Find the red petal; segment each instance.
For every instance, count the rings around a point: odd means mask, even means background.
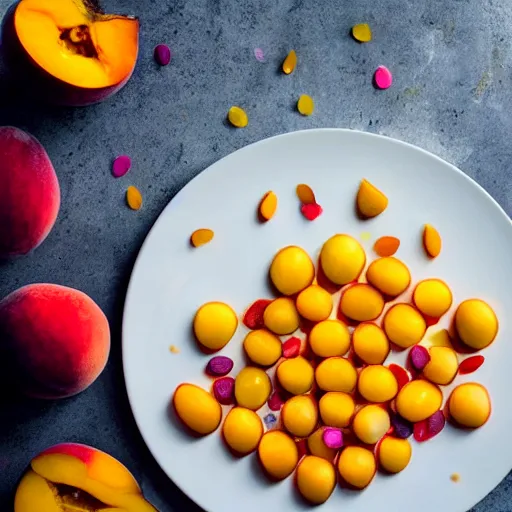
[[[323,210],[321,206],[319,204],[315,203],[311,203],[307,204],[303,204],[301,207],[301,211],[304,217],[310,221],[314,220],[322,214]]]
[[[254,302],[247,310],[243,318],[243,322],[246,327],[253,330],[255,329],[259,329],[264,327],[263,319],[263,315],[266,308],[272,301],[267,299],[259,299]]]
[[[459,366],[459,374],[468,374],[473,372],[477,370],[484,362],[485,358],[481,355],[477,355],[466,358]]]
[[[398,390],[399,390],[409,382],[409,376],[406,370],[402,367],[396,364],[390,364],[388,367],[389,369],[393,374],[397,380],[398,386]]]
[[[307,447],[307,443],[305,439],[300,439],[302,440],[296,440],[296,444],[298,449],[299,459],[300,460],[303,456],[307,455],[308,451]]]
[[[298,356],[300,352],[301,344],[301,340],[296,337],[292,337],[285,342],[282,346],[283,352],[283,356],[286,358],[293,358]]]
[[[428,440],[429,436],[428,429],[428,425],[427,420],[424,420],[414,424],[413,436],[416,441],[421,442]]]
[[[279,411],[282,407],[284,405],[284,401],[280,394],[276,391],[269,398],[267,403],[270,410],[275,411]]]

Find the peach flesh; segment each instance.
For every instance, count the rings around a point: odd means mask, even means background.
[[[54,225],[60,206],[60,188],[53,166],[45,150],[36,138],[15,127],[0,127],[0,188],[2,196],[0,203],[0,258],[26,254],[42,243]]]
[[[18,390],[32,397],[53,399],[74,395],[85,389],[96,379],[103,369],[107,361],[110,348],[110,334],[108,321],[99,307],[86,295],[78,290],[51,284],[34,284],[19,289],[0,301],[0,372],[10,385],[14,384]]]

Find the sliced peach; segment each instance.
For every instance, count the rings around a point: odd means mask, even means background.
[[[360,185],[357,196],[357,208],[360,215],[367,218],[372,218],[382,213],[388,207],[388,198],[378,189],[364,178]]]
[[[425,250],[428,256],[432,258],[436,258],[440,254],[442,246],[442,241],[439,233],[431,224],[427,224],[424,226],[423,237],[423,242]]]

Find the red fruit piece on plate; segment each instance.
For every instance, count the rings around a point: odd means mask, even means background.
[[[398,390],[399,390],[409,382],[409,376],[406,370],[402,367],[398,365],[393,363],[388,366],[388,369],[392,372],[396,379],[398,384]]]
[[[420,345],[416,345],[411,348],[409,353],[410,361],[414,369],[421,372],[430,361],[430,355],[427,349]]]
[[[282,406],[284,405],[285,401],[279,392],[275,391],[270,397],[268,400],[267,404],[270,410],[274,411],[278,411],[281,410]]]
[[[459,366],[459,374],[467,374],[472,373],[478,369],[484,362],[485,358],[481,355],[476,355],[466,358]]]
[[[428,437],[428,427],[427,420],[423,420],[414,424],[413,435],[415,440],[419,442],[427,441]]]
[[[414,424],[414,436],[415,440],[419,442],[423,442],[431,439],[441,432],[444,428],[446,421],[443,411],[439,410],[427,419],[420,422]]]
[[[293,358],[297,357],[300,353],[301,344],[301,340],[296,337],[289,338],[282,346],[283,354],[284,358]]]
[[[264,312],[266,308],[272,301],[267,299],[259,299],[254,302],[247,310],[244,315],[243,320],[244,325],[251,330],[260,329],[264,327],[263,316]]]
[[[296,440],[296,445],[298,450],[299,460],[304,456],[308,454],[307,441],[304,439],[298,439],[300,440]]]
[[[319,204],[315,203],[311,203],[309,204],[303,204],[301,207],[301,211],[303,215],[307,220],[312,221],[319,217],[322,214],[323,210],[322,208]]]

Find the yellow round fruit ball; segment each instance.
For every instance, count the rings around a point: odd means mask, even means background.
[[[225,346],[232,338],[236,330],[238,323],[237,315],[229,305],[219,302],[209,302],[202,305],[196,313],[193,324],[194,333],[199,343],[209,350],[219,350]]]
[[[332,448],[328,448],[325,443],[323,439],[323,434],[326,427],[320,427],[308,437],[307,441],[308,449],[311,454],[315,456],[320,457],[331,462],[333,462],[337,453],[337,450]]]
[[[418,283],[413,294],[413,301],[418,310],[424,315],[434,318],[439,318],[445,314],[451,307],[453,298],[450,288],[442,281],[438,279],[426,279]]]
[[[368,284],[359,283],[351,286],[342,293],[340,304],[340,310],[343,315],[350,319],[361,322],[375,320],[382,313],[384,306],[384,300],[380,292]]]
[[[340,392],[327,392],[320,398],[319,405],[320,414],[322,421],[326,426],[340,428],[347,427],[350,423],[355,411],[355,403],[353,399],[349,394]]]
[[[368,268],[366,276],[368,282],[386,296],[391,297],[396,297],[405,291],[411,283],[411,276],[408,267],[400,260],[394,257],[382,257],[372,262]]]
[[[314,370],[311,364],[306,359],[300,356],[294,358],[288,359],[280,363],[276,371],[277,379],[280,384],[285,390],[294,395],[298,395],[306,393],[312,388],[314,377]]]
[[[324,391],[334,391],[347,393],[351,393],[355,388],[357,380],[357,372],[353,364],[347,359],[340,357],[330,357],[322,361],[315,369],[315,379],[319,388]]]
[[[287,296],[296,294],[304,289],[312,283],[315,273],[314,265],[310,257],[302,248],[295,246],[289,246],[280,250],[275,256],[270,267],[270,277],[274,285],[280,293]]]
[[[299,458],[298,448],[294,440],[287,434],[281,431],[273,430],[264,434],[258,447],[258,454],[261,464],[268,475],[273,479],[278,480],[282,480],[286,478],[293,472],[297,465]]]
[[[196,385],[184,383],[177,387],[173,396],[173,403],[176,414],[185,425],[195,432],[202,435],[206,435],[211,433],[217,429],[221,421],[222,415],[222,410],[220,405],[211,394]]]
[[[381,364],[386,360],[390,350],[389,342],[385,333],[380,327],[372,323],[360,323],[355,329],[352,336],[352,344],[354,352],[359,359],[365,363],[370,365]]]
[[[406,384],[399,392],[396,399],[396,408],[398,413],[407,420],[414,423],[427,419],[441,408],[443,397],[441,390],[436,385],[424,380],[415,380]]]
[[[426,323],[423,317],[414,307],[409,304],[404,303],[400,303],[393,306],[389,309],[384,317],[383,326],[385,332],[389,340],[402,348],[408,348],[420,342],[424,335],[426,330]]]
[[[276,336],[263,329],[258,329],[248,333],[243,342],[244,349],[249,359],[256,364],[263,366],[273,366],[281,356],[282,352],[282,343]]]
[[[324,503],[329,498],[333,491],[336,484],[336,476],[333,464],[322,458],[310,455],[302,459],[298,466],[296,476],[296,481],[299,492],[307,501],[315,505]]]
[[[488,346],[496,337],[498,330],[498,320],[494,311],[487,303],[479,299],[470,299],[463,302],[459,305],[455,314],[455,324],[457,332],[461,340],[468,346],[476,350],[482,349]]]
[[[325,242],[321,250],[320,257],[320,263],[325,276],[332,282],[338,285],[345,285],[357,279],[363,270],[366,260],[365,252],[359,242],[349,235],[339,234],[333,236]]]
[[[266,308],[263,315],[263,319],[265,327],[274,333],[280,335],[292,334],[299,326],[299,315],[292,299],[282,297],[276,299],[269,304]]]
[[[241,407],[234,407],[229,412],[224,421],[222,431],[225,442],[232,450],[241,455],[245,455],[254,451],[257,447],[263,435],[263,427],[261,419],[254,411]]]
[[[281,417],[284,428],[294,436],[299,437],[306,437],[310,435],[316,427],[318,420],[318,412],[316,404],[310,396],[301,395],[295,396],[286,401],[281,412]]]
[[[488,391],[485,387],[477,383],[465,383],[457,386],[452,392],[449,398],[448,406],[451,417],[461,426],[471,428],[478,428],[485,424],[489,418],[491,413],[491,403]]]
[[[269,376],[261,369],[253,367],[244,367],[235,378],[235,397],[238,405],[252,410],[258,410],[269,398],[271,391],[271,382]]]
[[[371,365],[364,368],[359,375],[358,388],[360,395],[369,402],[378,403],[386,402],[393,399],[396,395],[398,391],[398,383],[393,373],[387,368],[381,365]]]
[[[364,488],[371,482],[375,475],[376,471],[376,464],[375,457],[372,451],[366,448],[357,446],[348,446],[342,450],[338,460],[338,470],[340,475],[345,482],[351,486],[360,489]]]
[[[353,430],[356,436],[365,444],[375,444],[387,433],[390,427],[390,418],[388,412],[383,408],[377,405],[366,405],[359,410],[356,414],[353,421]]]
[[[412,453],[411,445],[407,439],[399,439],[392,437],[386,437],[380,442],[378,450],[378,457],[380,466],[389,473],[397,473],[406,468],[410,461]]]
[[[306,319],[313,322],[319,322],[327,319],[332,311],[333,303],[331,294],[321,287],[317,285],[311,285],[300,292],[296,300],[296,307],[301,316]]]
[[[439,346],[440,347],[431,347],[429,351],[430,356],[430,360],[424,368],[423,371],[423,376],[434,384],[445,385],[450,384],[457,374],[459,365],[457,354],[452,348]]]
[[[350,333],[347,326],[342,322],[338,320],[325,320],[315,325],[309,335],[309,344],[314,354],[320,357],[324,357],[342,356],[349,350],[350,344]]]

